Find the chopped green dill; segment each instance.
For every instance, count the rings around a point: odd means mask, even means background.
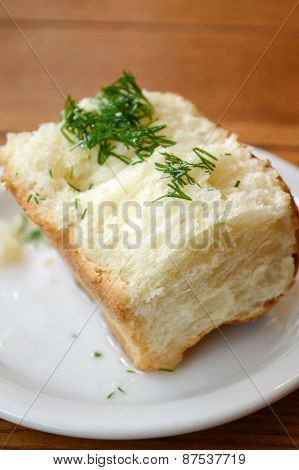
[[[25,236],[25,241],[30,242],[37,242],[41,240],[43,235],[42,236],[42,232],[37,228],[35,228],[28,232]]]
[[[96,351],[92,353],[92,357],[97,358],[101,357],[102,355],[103,354],[97,351]]]
[[[217,160],[217,158],[210,153],[203,149],[198,147],[194,147],[193,150],[199,158],[201,160],[201,164],[195,165],[203,169],[206,173],[211,174],[214,170],[216,165],[215,164],[212,160],[218,161]]]
[[[170,372],[174,372],[174,370],[166,368],[159,368],[158,371],[168,372],[172,373]]]
[[[81,220],[83,220],[84,219],[87,212],[87,207],[81,215]]]
[[[121,393],[126,395],[126,392],[119,386],[118,385],[117,389],[110,393],[106,396],[106,399],[111,399],[118,391],[121,392]]]
[[[193,185],[196,184],[199,186],[196,182],[194,178],[189,175],[189,173],[192,169],[194,165],[183,160],[179,157],[173,154],[165,152],[160,152],[165,158],[165,163],[155,163],[155,168],[159,171],[166,173],[167,177],[171,177],[171,182],[166,185],[171,189],[166,194],[162,196],[155,200],[156,201],[168,197],[174,197],[182,199],[191,200],[191,197],[184,193],[181,188],[189,184]]]
[[[30,194],[27,199],[27,203],[29,203],[32,199],[34,200],[36,204],[40,204],[40,201],[43,199],[37,191],[35,194],[36,195]]]
[[[237,180],[234,186],[234,187],[238,188],[236,187],[239,187],[241,181],[239,180]]]
[[[75,207],[77,210],[78,208],[78,207],[80,200],[77,198],[75,198],[75,203],[74,201]]]
[[[153,201],[154,202],[155,202],[164,198],[176,198],[183,199],[191,201],[193,199],[192,198],[182,191],[178,183],[174,181],[166,185],[171,189],[166,194],[160,197]]]
[[[49,174],[51,178],[53,178],[53,174],[52,169],[49,169]]]
[[[233,154],[230,153],[227,152],[223,155],[229,156]]]
[[[88,186],[88,190],[92,189],[93,185],[93,183],[90,183],[89,188]]]
[[[156,169],[165,173],[169,175],[177,181],[180,186],[184,186],[188,184],[194,184],[196,183],[195,179],[188,174],[192,168],[192,165],[178,157],[172,154],[165,152],[160,153],[165,157],[165,164],[156,163],[155,165]]]
[[[81,192],[81,190],[69,182],[66,183],[73,189],[78,192]]]
[[[131,369],[127,369],[126,372],[129,373],[135,373],[137,372]]]
[[[128,164],[132,161],[129,157],[115,152],[116,142],[120,142],[128,149],[133,149],[140,162],[151,155],[158,146],[166,147],[175,143],[160,133],[166,126],[154,124],[154,110],[152,105],[144,95],[136,82],[135,78],[131,73],[124,71],[123,76],[110,85],[102,88],[101,93],[97,94],[94,100],[97,108],[89,112],[82,108],[68,95],[62,115],[63,122],[61,127],[61,131],[67,140],[73,144],[72,148],[79,147],[90,149],[97,147],[98,153],[98,163],[101,165],[105,163],[108,157],[112,156]]]
[[[165,158],[165,163],[155,163],[155,168],[160,171],[166,174],[171,180],[167,185],[170,189],[166,194],[156,199],[154,202],[164,198],[171,197],[189,200],[193,199],[181,189],[188,185],[196,185],[201,188],[201,187],[189,173],[194,168],[201,168],[210,175],[215,168],[213,160],[217,160],[217,158],[203,149],[197,147],[192,149],[200,159],[200,163],[190,163],[175,155],[165,152],[160,152]]]

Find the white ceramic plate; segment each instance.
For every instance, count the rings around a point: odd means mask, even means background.
[[[174,372],[129,373],[130,365],[109,333],[98,312],[93,316],[80,336],[75,338],[94,308],[94,304],[76,285],[60,258],[49,245],[35,249],[28,247],[21,262],[8,268],[0,268],[0,417],[18,423],[23,416],[22,425],[45,431],[73,436],[116,439],[145,438],[178,434],[203,429],[233,420],[256,410],[294,390],[299,385],[299,287],[298,282],[286,297],[267,315],[251,324],[224,327],[222,331],[238,356],[239,363],[217,330],[212,333],[188,353],[182,365]],[[298,169],[273,155],[257,149],[256,154],[262,158],[269,158],[285,179],[293,192],[298,195]],[[10,215],[18,209],[9,194],[1,193],[0,216]],[[102,352],[102,357],[92,357],[95,351]],[[114,395],[108,400],[106,396],[115,391]],[[244,371],[244,367],[250,375],[251,380]],[[43,386],[50,376],[47,386]]]

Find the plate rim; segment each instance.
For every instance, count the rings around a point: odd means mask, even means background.
[[[10,422],[36,430],[73,437],[97,439],[115,439],[122,440],[164,437],[199,431],[224,424],[243,417],[273,403],[299,388],[299,372],[290,378],[288,373],[281,365],[277,364],[282,358],[278,358],[268,369],[266,376],[263,368],[251,377],[255,383],[259,381],[259,389],[262,393],[254,391],[251,381],[248,377],[231,385],[198,396],[165,402],[140,404],[87,404],[82,400],[69,400],[46,393],[40,395],[31,411],[21,423],[20,414],[16,412],[0,410],[0,417]],[[293,364],[298,365],[299,343],[297,342],[288,352],[283,355],[283,363],[291,360]],[[67,419],[63,418],[58,425],[55,421],[55,413],[61,413],[67,409]],[[24,386],[14,384],[14,393],[16,388],[26,391]],[[113,420],[110,414],[111,408],[118,419]],[[138,411],[137,419],[132,420],[132,413]],[[99,417],[104,417],[103,426],[99,426]],[[224,410],[222,403],[226,398],[228,405]],[[205,404],[211,405],[209,411],[205,413]],[[269,376],[275,378],[272,384],[268,383]],[[156,421],[156,416],[163,416],[164,420]],[[7,390],[9,392],[10,381],[6,380]],[[123,422],[119,422],[119,415],[124,417]],[[85,417],[90,411],[92,419]],[[5,388],[1,382],[0,393]],[[230,397],[234,397],[234,403],[229,402]],[[195,413],[195,409],[201,410],[201,414]],[[235,397],[239,397],[239,402],[235,402]],[[79,421],[75,418],[81,413]],[[204,416],[201,422],[200,416]]]

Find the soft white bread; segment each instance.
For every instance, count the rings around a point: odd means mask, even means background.
[[[177,95],[145,92],[155,108],[158,120],[168,125],[163,133],[178,142],[167,150],[192,163],[197,159],[191,148],[200,146],[217,157],[216,170],[210,175],[195,167],[192,174],[200,186],[190,185],[185,190],[193,201],[168,199],[152,202],[167,192],[167,180],[154,168],[163,158],[158,149],[145,163],[129,166],[111,157],[104,166],[98,166],[95,150],[89,151],[78,148],[70,151],[71,145],[62,135],[59,124],[45,124],[33,133],[8,134],[6,144],[1,150],[1,163],[4,168],[3,181],[32,220],[41,226],[67,259],[79,281],[102,307],[108,322],[135,366],[145,370],[175,367],[181,360],[185,350],[195,344],[210,331],[225,323],[247,322],[263,314],[286,292],[293,282],[297,268],[298,240],[298,212],[288,189],[270,164],[253,157],[250,148],[238,142],[236,138],[198,114],[192,104]],[[92,109],[92,100],[84,99],[80,105]],[[106,200],[111,203],[99,215],[99,208]],[[121,153],[133,154],[119,144],[118,149]],[[71,248],[80,237],[78,247]],[[80,194],[73,187],[80,188]]]

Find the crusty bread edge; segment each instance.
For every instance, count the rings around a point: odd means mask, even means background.
[[[107,272],[95,267],[79,249],[66,249],[63,243],[65,239],[63,231],[58,230],[43,218],[40,212],[40,207],[27,202],[29,189],[19,184],[16,177],[12,175],[4,160],[4,172],[1,179],[14,196],[17,201],[32,221],[40,226],[43,232],[53,241],[72,271],[74,276],[95,301],[101,306],[104,316],[113,333],[117,338],[135,367],[147,371],[162,368],[174,368],[181,361],[186,350],[198,343],[207,334],[219,326],[213,325],[182,346],[181,354],[171,358],[167,358],[152,354],[142,332],[142,324],[129,306],[129,300],[125,294],[124,288],[120,284],[118,279],[112,279]],[[294,274],[292,282],[279,297],[267,300],[258,311],[252,313],[244,312],[223,324],[240,324],[255,320],[266,313],[272,306],[278,302],[294,282],[298,270],[299,258],[299,213],[291,192],[281,177],[277,173],[277,179],[281,188],[290,195],[290,208],[293,225],[296,231],[296,242],[293,253],[294,261]],[[266,171],[273,167],[269,161],[264,161],[264,167]]]

